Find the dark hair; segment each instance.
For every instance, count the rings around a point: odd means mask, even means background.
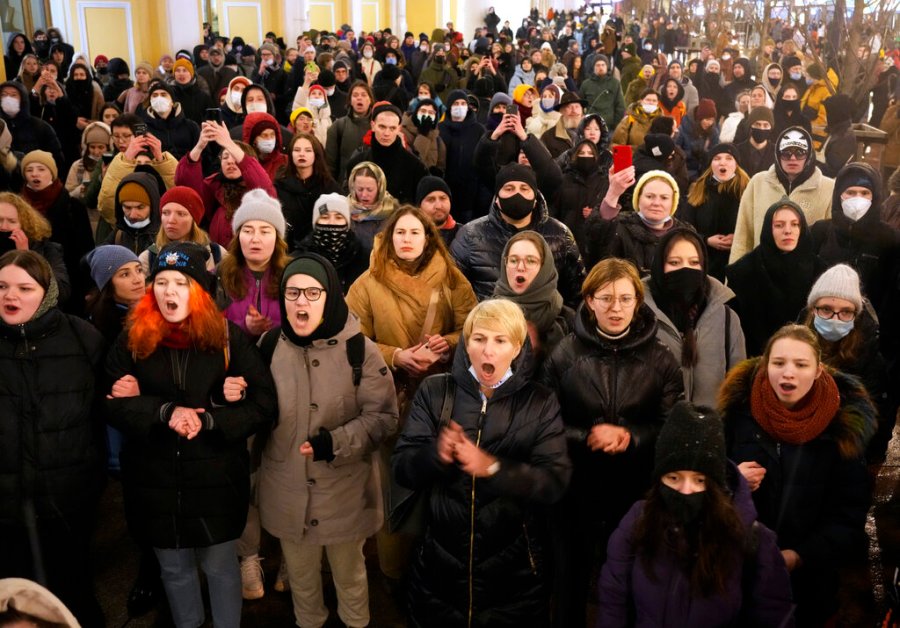
[[[35,252],[30,250],[12,250],[0,256],[0,269],[13,265],[22,269],[46,291],[49,289],[53,277],[51,268],[49,264],[42,256]]]
[[[132,113],[123,113],[113,120],[110,126],[111,130],[118,127],[128,127],[133,133],[137,125],[143,124],[142,120],[136,115]]]
[[[651,88],[647,88],[641,92],[640,97],[639,95],[639,100],[643,100],[646,96],[651,95],[656,96],[658,100],[659,98],[659,93],[655,90]]]
[[[312,178],[316,180],[321,187],[328,183],[333,183],[334,179],[328,166],[324,148],[320,142],[314,135],[307,133],[296,133],[292,138],[286,152],[288,159],[285,165],[278,169],[277,179],[300,178],[298,169],[293,160],[292,153],[294,147],[297,142],[302,139],[309,141],[312,147],[314,154],[314,161]]]
[[[676,521],[663,502],[660,493],[660,483],[658,480],[650,489],[641,515],[637,521],[631,539],[634,549],[649,577],[656,581],[655,566],[669,557],[688,575],[692,593],[704,597],[724,593],[745,547],[745,532],[743,524],[730,496],[714,482],[707,482],[703,511],[695,524],[683,526]]]

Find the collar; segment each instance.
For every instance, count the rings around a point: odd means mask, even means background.
[[[468,371],[476,382],[482,401],[486,401],[486,397],[481,390],[482,384],[477,378],[474,366],[470,365]],[[514,374],[510,366],[506,372],[496,385],[488,387],[495,390],[504,384]]]

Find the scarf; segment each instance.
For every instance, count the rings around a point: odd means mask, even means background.
[[[750,404],[753,417],[762,429],[770,436],[777,441],[795,445],[801,445],[811,441],[821,435],[829,425],[840,408],[840,395],[834,378],[826,371],[816,380],[808,394],[792,409],[785,408],[778,399],[773,388],[768,381],[767,371],[761,363],[752,385]]]
[[[166,334],[160,342],[161,345],[168,348],[181,350],[190,348],[192,345],[192,340],[187,328],[188,326],[183,321],[180,323],[166,323]]]
[[[63,184],[60,179],[56,179],[46,188],[40,191],[36,191],[26,186],[23,188],[22,195],[29,203],[36,210],[46,217],[50,208],[57,200],[63,188]]]
[[[321,225],[317,224],[312,232],[312,241],[317,248],[325,253],[323,255],[333,263],[340,258],[345,249],[347,249],[350,243],[350,231],[349,226],[337,225]]]
[[[541,334],[545,333],[553,324],[559,315],[563,305],[563,300],[557,288],[558,274],[549,245],[544,240],[543,262],[541,267],[528,289],[522,294],[515,293],[509,283],[505,265],[510,247],[508,243],[503,253],[500,274],[494,288],[493,296],[507,299],[519,305],[523,311],[526,320],[533,323]]]

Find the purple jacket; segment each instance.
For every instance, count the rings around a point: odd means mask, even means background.
[[[747,572],[752,575],[752,582],[742,583],[744,568],[735,568],[724,594],[702,599],[692,596],[687,575],[671,560],[664,557],[656,562],[654,571],[655,579],[651,579],[631,545],[630,538],[646,503],[642,500],[634,504],[610,538],[607,561],[602,570],[599,583],[599,602],[596,628],[633,626],[640,627],[677,626],[681,628],[710,628],[739,625],[767,627],[794,627],[790,579],[773,532],[761,524],[758,525],[758,547],[755,567],[748,567]],[[735,505],[748,531],[757,517],[747,483],[734,466],[730,464],[729,479],[735,494]],[[748,590],[753,597],[749,600],[742,599]]]
[[[270,318],[274,328],[278,328],[280,324],[280,309],[278,299],[269,297],[266,293],[265,287],[268,282],[271,269],[267,269],[261,280],[257,280],[251,271],[245,267],[244,272],[245,282],[248,287],[245,297],[239,300],[234,299],[225,309],[226,318],[236,324],[248,335],[252,336],[246,326],[245,317],[252,304],[262,315]],[[233,299],[232,295],[227,295],[229,299]]]

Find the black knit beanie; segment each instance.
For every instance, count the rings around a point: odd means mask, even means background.
[[[656,445],[653,478],[659,478],[669,472],[685,470],[701,472],[710,480],[725,488],[726,458],[724,431],[721,418],[713,409],[694,405],[684,400],[676,403],[659,434]]]

